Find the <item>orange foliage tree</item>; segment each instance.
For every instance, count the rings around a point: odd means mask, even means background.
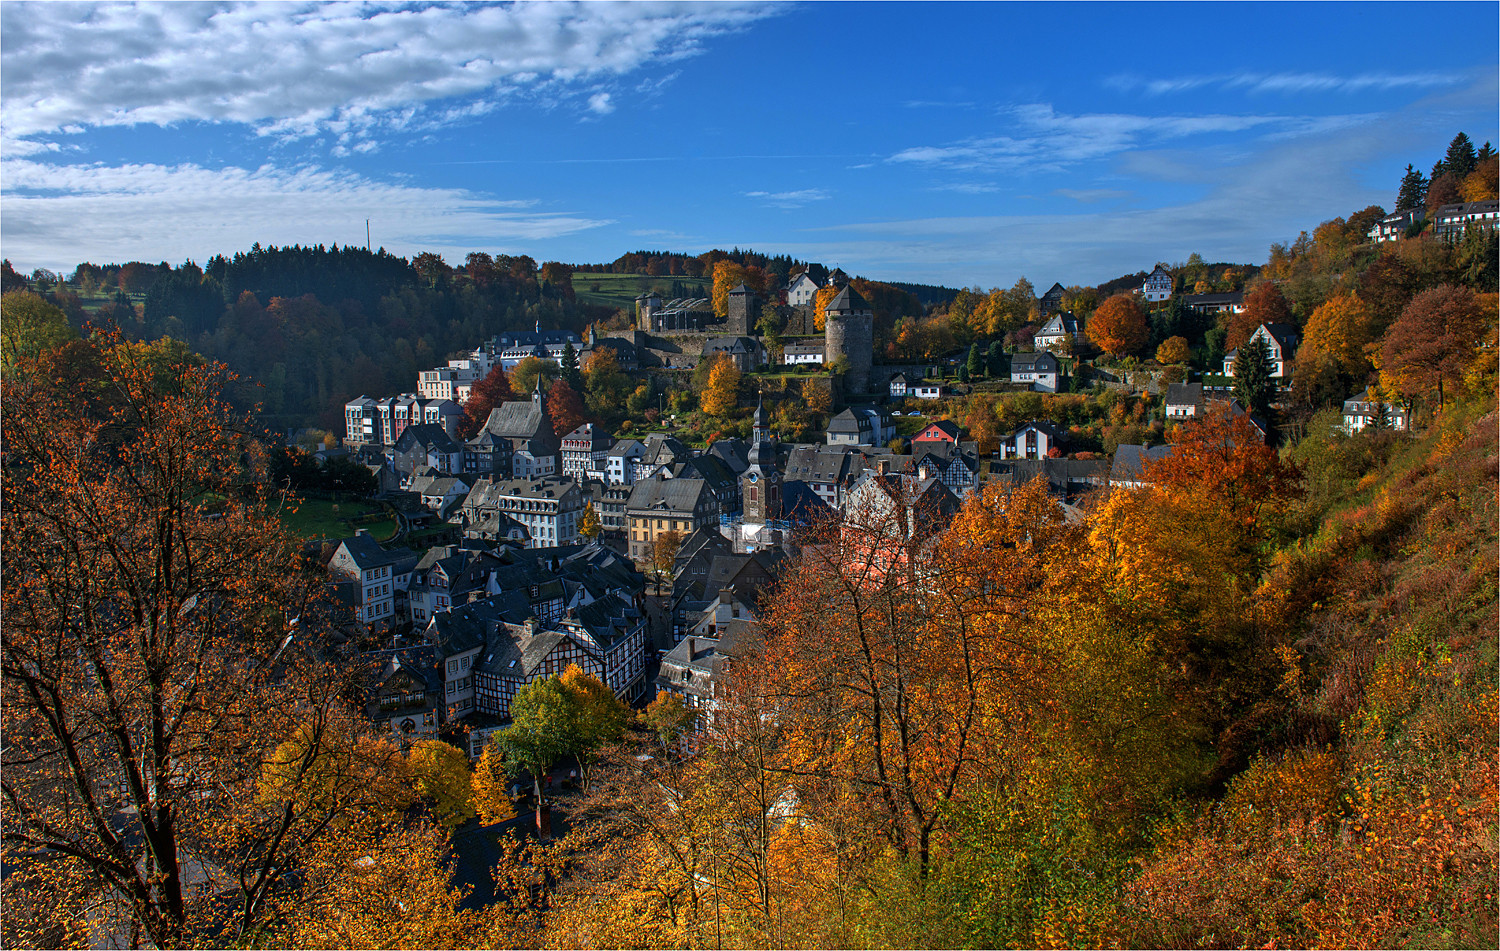
[[[1085,329],[1090,341],[1111,355],[1120,356],[1136,352],[1145,345],[1149,335],[1146,319],[1139,302],[1131,294],[1117,294],[1103,302],[1090,318]]]
[[[3,486],[4,577],[3,776],[6,854],[51,898],[45,911],[55,920],[96,920],[164,948],[204,939],[210,926],[243,936],[262,924],[301,854],[355,820],[379,785],[368,780],[385,754],[378,745],[351,752],[350,730],[323,727],[342,722],[344,680],[308,661],[298,633],[318,627],[317,580],[298,569],[298,546],[264,502],[254,461],[262,456],[249,419],[232,411],[223,396],[227,371],[171,349],[98,340],[96,371],[83,379],[21,372],[4,380],[5,475]],[[262,767],[300,727],[306,740],[282,762],[285,774],[306,772],[332,744],[351,768],[323,769],[318,795],[279,796],[262,790]],[[212,899],[227,890],[237,896],[229,919]],[[217,886],[194,888],[205,873]]]

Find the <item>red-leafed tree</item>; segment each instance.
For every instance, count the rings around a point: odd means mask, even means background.
[[[1440,410],[1443,402],[1445,380],[1456,381],[1463,367],[1475,352],[1485,325],[1485,302],[1469,288],[1443,285],[1417,294],[1388,331],[1382,344],[1380,358],[1383,384],[1408,397],[1421,396],[1436,391]],[[1492,296],[1489,303],[1490,319],[1495,314]]]
[[[466,438],[475,435],[485,423],[492,410],[504,403],[515,399],[508,376],[502,366],[496,365],[486,377],[478,382],[471,388],[469,397],[464,406],[465,416],[463,431]]]
[[[1290,323],[1292,319],[1291,308],[1276,284],[1268,282],[1260,285],[1244,297],[1245,310],[1241,313],[1230,315],[1225,346],[1228,351],[1242,346],[1261,324]]]
[[[562,379],[553,382],[548,392],[546,402],[549,418],[557,435],[563,437],[587,421],[583,401],[579,394]]]

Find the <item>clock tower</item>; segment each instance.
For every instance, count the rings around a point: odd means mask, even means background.
[[[781,519],[781,478],[777,463],[776,443],[770,437],[762,398],[758,403],[753,420],[752,443],[748,458],[748,467],[741,478],[743,521],[746,525],[762,526],[768,521]]]

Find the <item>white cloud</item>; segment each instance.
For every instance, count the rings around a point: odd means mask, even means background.
[[[534,243],[609,225],[611,220],[570,213],[537,211],[533,199],[502,200],[460,189],[426,188],[383,183],[352,174],[310,167],[287,170],[271,167],[210,169],[195,165],[49,165],[25,159],[8,159],[0,169],[6,182],[5,213],[0,230],[9,258],[32,265],[69,269],[80,260],[113,261],[140,259],[177,261],[239,251],[253,244],[363,243],[365,218],[370,217],[376,243],[397,254],[410,255],[429,249],[456,260],[474,249],[525,250]]]
[[[1052,194],[1086,204],[1125,199],[1131,197],[1133,193],[1129,191],[1112,189],[1056,189]]]
[[[1269,115],[1179,115],[1155,116],[1105,113],[1076,115],[1062,114],[1047,104],[1030,104],[1005,110],[1012,125],[1009,134],[970,139],[948,145],[910,147],[894,154],[887,161],[962,169],[1055,171],[1075,163],[1127,151],[1147,143],[1205,135],[1225,135],[1264,127],[1298,135],[1320,130],[1332,121],[1348,121],[1348,117],[1319,117],[1315,119]]]
[[[195,120],[242,123],[266,134],[296,138],[327,130],[363,138],[380,129],[460,117],[510,95],[576,93],[580,81],[595,83],[640,68],[697,54],[704,41],[779,12],[777,5],[639,3],[385,4],[295,2],[256,4],[59,4],[7,3],[0,7],[0,81],[4,84],[3,121],[9,139],[54,133],[68,126],[168,124]],[[442,100],[478,96],[486,105],[444,106]],[[588,103],[596,113],[607,100],[595,96]]]
[[[1423,73],[1367,73],[1351,76],[1338,76],[1316,73],[1266,73],[1242,71],[1220,74],[1154,79],[1125,74],[1107,78],[1104,85],[1124,91],[1141,91],[1148,95],[1157,96],[1189,91],[1206,87],[1241,90],[1251,93],[1301,94],[1306,93],[1352,93],[1406,89],[1429,89],[1458,85],[1466,80],[1458,73],[1427,72]]]
[[[797,208],[814,201],[826,200],[831,197],[830,193],[823,189],[815,188],[781,192],[754,191],[745,193],[746,197],[754,198],[774,207],[787,208]]]
[[[614,106],[611,101],[611,94],[607,92],[600,92],[589,97],[588,102],[588,108],[593,112],[600,115],[606,115],[614,111]]]

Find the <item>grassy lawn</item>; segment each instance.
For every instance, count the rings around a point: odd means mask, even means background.
[[[697,287],[699,296],[708,297],[712,289],[712,280],[679,276],[652,276],[641,274],[617,274],[574,272],[572,281],[576,297],[582,302],[632,310],[637,296],[654,289],[661,295],[664,301],[670,299],[673,282],[680,282],[689,287]]]
[[[365,502],[352,502],[334,503],[326,500],[308,499],[300,502],[295,513],[283,511],[282,520],[289,530],[301,538],[340,538],[353,536],[359,528],[366,528],[377,541],[388,541],[397,532],[397,524],[394,518],[387,517],[380,520],[356,525],[349,520],[368,514],[377,514],[383,511],[380,506]]]

